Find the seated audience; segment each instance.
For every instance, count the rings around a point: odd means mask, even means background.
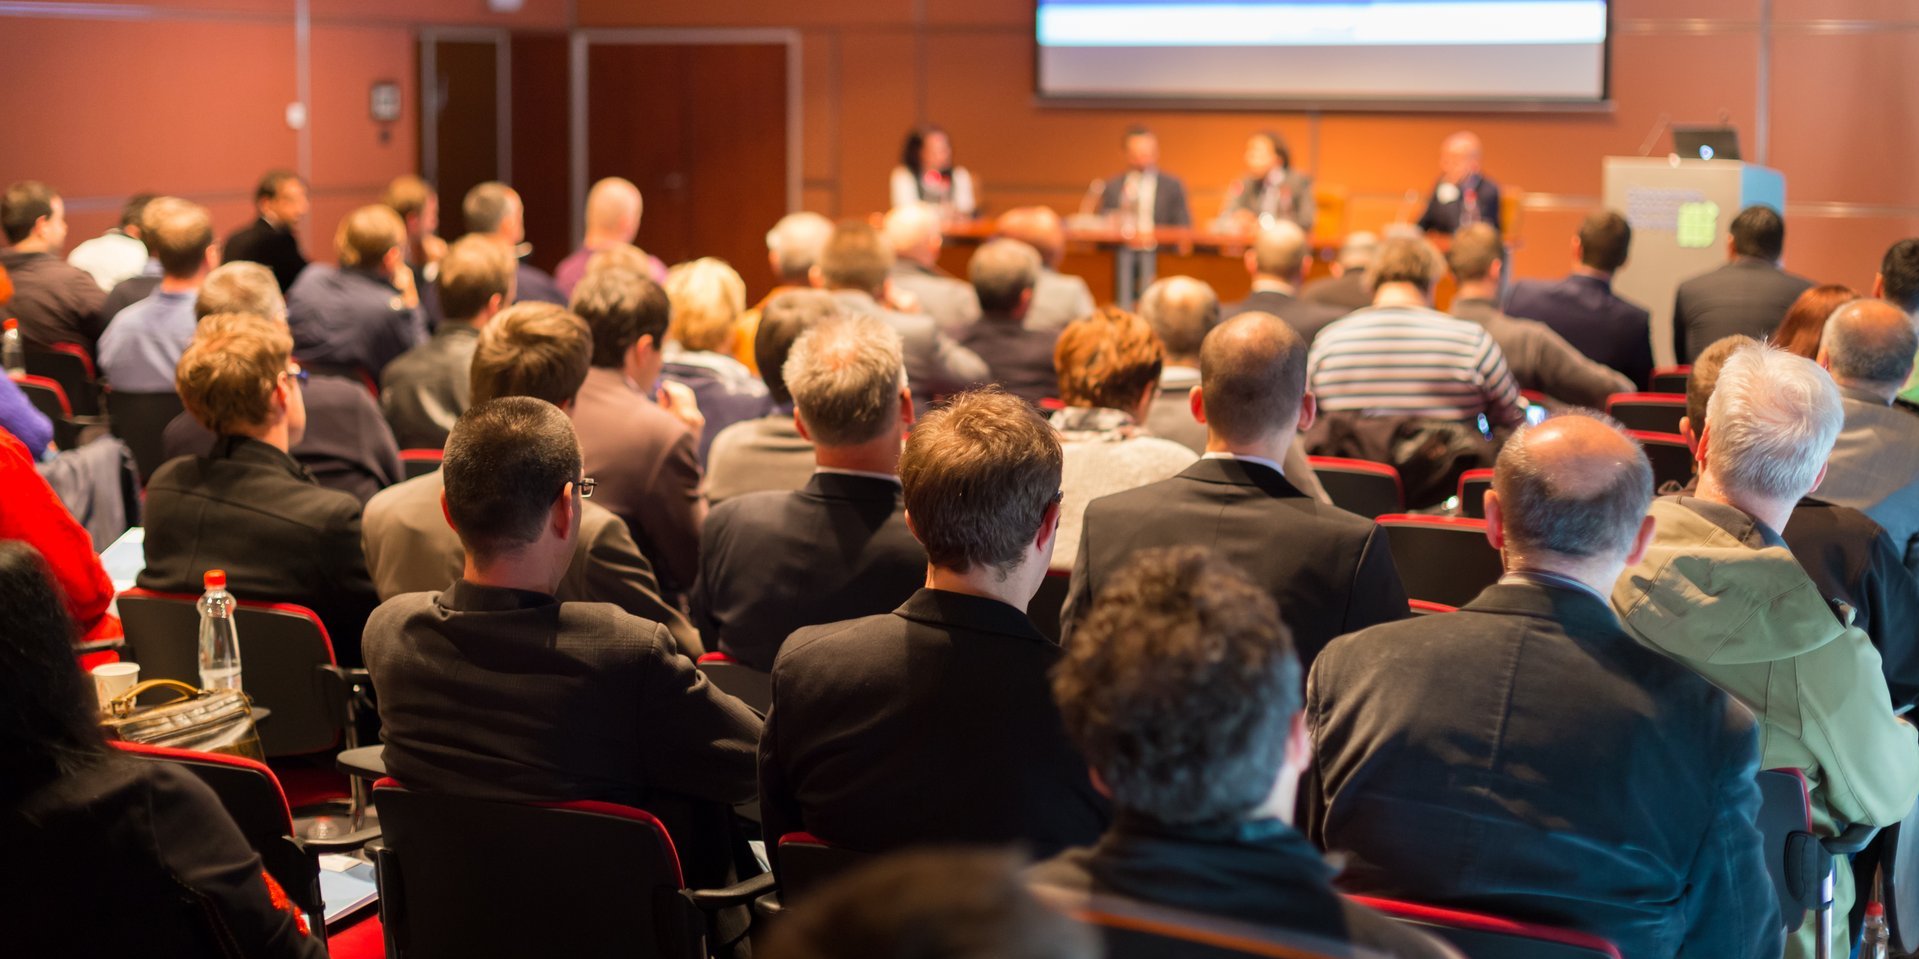
[[[801,434],[812,441],[818,467],[800,491],[756,493],[731,499],[711,511],[702,533],[700,576],[689,597],[693,618],[706,640],[750,668],[770,672],[781,643],[801,628],[887,613],[911,598],[926,579],[926,554],[906,524],[897,477],[901,445],[914,419],[896,334],[875,318],[865,317],[827,322],[803,334],[793,346],[784,371]]]
[[[727,806],[754,795],[754,745],[761,724],[749,708],[713,687],[677,649],[666,627],[606,603],[560,601],[554,595],[578,551],[582,501],[591,488],[568,417],[539,398],[510,396],[481,401],[462,415],[449,438],[444,466],[444,509],[467,554],[462,577],[442,591],[405,594],[382,604],[367,625],[368,667],[379,693],[385,762],[390,774],[412,789],[507,801],[601,800],[649,808],[668,825],[691,887],[709,887],[727,881],[731,863],[726,841]]]
[[[893,262],[892,254],[873,227],[855,220],[839,223],[829,237],[811,274],[815,285],[832,293],[842,313],[878,317],[900,334],[916,411],[925,412],[935,396],[956,392],[985,381],[990,373],[979,357],[956,342],[929,316],[899,312],[880,303]]]
[[[1807,289],[1794,301],[1779,326],[1771,335],[1770,341],[1779,348],[1808,359],[1816,359],[1821,339],[1827,322],[1834,312],[1849,302],[1860,298],[1857,292],[1841,284],[1827,284]]]
[[[439,265],[448,251],[448,243],[437,234],[439,223],[439,199],[434,186],[415,174],[403,174],[389,181],[380,201],[400,216],[406,228],[407,240],[406,259],[417,291],[422,291],[422,300],[438,275]]]
[[[1073,321],[1090,315],[1097,306],[1085,279],[1058,271],[1065,252],[1065,231],[1058,214],[1044,205],[1011,209],[1000,215],[995,225],[999,236],[1024,242],[1035,249],[1042,257],[1042,267],[1024,323],[1028,329],[1059,331]]]
[[[23,543],[0,542],[0,619],[7,623],[7,640],[0,643],[0,700],[7,704],[0,726],[0,837],[16,865],[0,874],[0,895],[15,918],[7,933],[10,952],[25,956],[192,955],[324,958],[325,945],[306,933],[306,919],[282,904],[258,857],[211,789],[181,764],[135,759],[109,746],[102,734],[94,685],[76,664],[70,644],[73,629],[53,580],[35,549]],[[111,897],[111,920],[103,920],[102,894]]]
[[[1838,617],[1776,532],[1787,524],[1794,504],[1818,485],[1844,416],[1837,388],[1813,362],[1761,345],[1736,349],[1722,368],[1697,440],[1702,464],[1696,496],[1661,497],[1649,509],[1656,524],[1649,550],[1614,583],[1611,599],[1629,634],[1688,666],[1753,709],[1767,729],[1760,766],[1801,768],[1810,782],[1814,832],[1829,836],[1846,823],[1892,824],[1906,817],[1919,793],[1919,751],[1912,728],[1894,716],[1879,657],[1865,633]],[[1790,940],[1788,956],[1813,955],[1816,924],[1809,919]],[[1853,902],[1852,875],[1840,868],[1835,891],[1835,916],[1845,916]],[[1836,953],[1848,949],[1845,922],[1834,922]]]
[[[1513,283],[1504,301],[1503,311],[1511,317],[1541,321],[1589,358],[1624,375],[1639,388],[1648,387],[1654,366],[1648,310],[1613,293],[1612,276],[1628,261],[1632,232],[1628,219],[1615,210],[1595,210],[1583,220],[1572,242],[1573,265],[1568,276],[1561,281],[1519,280]]]
[[[1455,957],[1453,951],[1341,896],[1331,885],[1332,871],[1293,824],[1301,775],[1313,760],[1300,691],[1304,673],[1274,600],[1231,563],[1198,547],[1141,550],[1114,574],[1111,591],[1098,599],[1054,674],[1053,687],[1066,728],[1115,806],[1115,823],[1095,846],[1068,851],[1030,870],[1035,883],[1121,897],[1364,947],[1372,954],[1400,957]]]
[[[468,386],[460,391],[480,402],[502,396],[532,396],[568,410],[586,377],[592,342],[584,321],[549,303],[515,304],[493,319],[474,339]],[[384,489],[367,503],[361,532],[368,569],[382,601],[407,593],[443,590],[460,577],[466,555],[442,508],[444,474],[438,470]],[[553,594],[559,601],[611,603],[638,617],[666,624],[682,652],[695,657],[705,650],[698,636],[682,613],[662,599],[653,570],[621,519],[596,502],[582,504],[575,554]],[[458,249],[448,257],[448,270],[457,270]]]
[[[19,330],[26,346],[46,349],[63,343],[81,346],[91,354],[105,324],[102,310],[106,296],[90,275],[59,258],[67,233],[64,202],[59,194],[43,182],[28,180],[12,183],[0,197],[0,232],[4,232],[7,248],[0,252],[0,269],[4,269],[14,289],[7,306],[9,315],[19,320]]]
[[[566,306],[570,295],[562,291],[550,275],[520,259],[519,247],[525,240],[523,203],[518,193],[504,183],[489,181],[472,187],[463,199],[462,209],[466,232],[489,238],[516,259],[514,288],[517,301],[537,301]],[[634,217],[635,230],[638,224],[637,211]]]
[[[1919,576],[1919,413],[1893,405],[1900,387],[1912,374],[1914,353],[1919,349],[1912,318],[1896,305],[1883,300],[1863,300],[1842,306],[1826,325],[1817,362],[1829,372],[1839,389],[1843,423],[1831,452],[1825,479],[1818,488],[1822,499],[1861,510],[1885,528],[1905,557],[1906,565]]]
[[[24,444],[9,434],[0,434],[0,531],[0,541],[20,541],[35,548],[44,559],[60,593],[66,613],[77,631],[73,639],[94,639],[120,635],[119,622],[108,612],[116,592],[104,569],[88,531],[72,515],[34,466],[34,458]]]
[[[587,271],[587,263],[596,252],[611,246],[633,244],[643,217],[643,199],[639,190],[631,181],[617,176],[598,180],[588,192],[585,213],[586,227],[582,245],[559,262],[552,277],[560,294],[568,300]],[[658,259],[649,256],[644,276],[656,282],[665,282],[666,268]]]
[[[1727,335],[1741,334],[1761,338],[1776,329],[1797,297],[1815,283],[1780,269],[1786,228],[1781,214],[1768,206],[1756,205],[1744,209],[1731,222],[1727,264],[1680,283],[1676,293],[1673,317],[1674,350],[1681,363],[1690,363],[1705,347]]]
[[[1331,275],[1307,283],[1301,290],[1300,299],[1340,309],[1342,314],[1372,305],[1373,297],[1365,282],[1365,275],[1378,251],[1380,241],[1376,233],[1360,230],[1347,234],[1331,267]]]
[[[67,262],[92,276],[103,292],[109,292],[122,281],[141,275],[145,270],[149,256],[142,229],[142,215],[147,204],[155,197],[152,193],[132,195],[122,207],[118,223],[97,237],[81,242],[67,255]]]
[[[1781,953],[1782,927],[1758,829],[1760,740],[1752,715],[1724,691],[1623,631],[1605,598],[1622,569],[1644,557],[1655,529],[1645,510],[1653,495],[1651,467],[1633,439],[1598,415],[1573,412],[1521,430],[1502,449],[1486,506],[1489,539],[1502,553],[1507,573],[1459,612],[1380,626],[1336,640],[1321,654],[1307,681],[1307,714],[1316,748],[1314,788],[1306,798],[1310,835],[1347,861],[1344,889],[1478,911],[1600,935],[1633,957],[1711,956],[1773,959]],[[1448,677],[1443,697],[1417,693],[1438,675]]]
[[[1060,336],[1054,359],[1064,408],[1052,415],[1051,424],[1058,431],[1064,458],[1059,538],[1051,552],[1053,569],[1072,570],[1081,537],[1082,516],[1091,500],[1171,477],[1194,462],[1196,454],[1188,447],[1154,435],[1142,425],[1160,392],[1160,377],[1165,351],[1151,327],[1137,315],[1110,306],[1070,325]]]
[[[1873,296],[1894,303],[1919,322],[1919,237],[1902,239],[1889,247],[1882,260],[1873,285]],[[1919,404],[1919,371],[1916,371],[1900,394],[1900,401],[1908,404]]]
[[[810,273],[833,229],[832,221],[817,213],[803,211],[783,216],[765,236],[769,263],[777,284],[759,302],[742,314],[738,323],[734,357],[764,379],[768,371],[759,365],[755,353],[758,325],[765,309],[774,300],[787,293],[811,289]]]
[[[345,493],[324,488],[287,451],[304,433],[307,419],[302,390],[303,371],[291,359],[292,342],[283,325],[252,314],[216,314],[203,318],[176,374],[176,389],[191,416],[218,438],[204,455],[170,460],[156,471],[145,489],[145,566],[137,585],[154,591],[198,595],[207,569],[225,569],[230,593],[244,601],[293,603],[314,610],[325,625],[341,664],[359,666],[361,628],[377,600],[360,548],[361,503]]]
[[[1064,733],[1046,678],[1061,650],[1036,630],[1024,611],[1044,578],[1060,522],[1061,453],[1058,438],[1026,403],[996,390],[963,394],[919,423],[907,441],[900,472],[910,528],[929,556],[926,585],[892,613],[799,630],[782,645],[773,669],[773,702],[760,743],[760,792],[763,835],[807,831],[832,844],[870,853],[927,843],[1024,843],[1041,856],[1094,840],[1108,821],[1108,809]]]
[[[382,373],[379,403],[401,449],[440,449],[455,420],[471,405],[469,387],[472,358],[482,328],[513,300],[514,267],[510,254],[483,238],[468,236],[456,242],[438,262],[437,282],[444,318],[427,341],[398,356]]]
[[[1547,325],[1533,320],[1519,319],[1501,313],[1497,304],[1503,273],[1504,247],[1498,233],[1487,223],[1466,225],[1455,234],[1446,260],[1457,283],[1450,311],[1454,317],[1482,326],[1497,344],[1519,389],[1537,391],[1568,405],[1603,408],[1609,395],[1634,391],[1634,380],[1586,357]]]
[[[697,450],[703,463],[713,438],[727,426],[766,415],[773,405],[765,385],[744,365],[733,358],[738,321],[745,308],[745,286],[741,276],[722,260],[705,257],[670,268],[664,287],[672,310],[661,375],[668,381],[681,384],[691,391],[705,420]]]
[[[1224,309],[1223,316],[1230,317],[1246,312],[1262,312],[1277,316],[1293,327],[1309,346],[1320,330],[1350,311],[1343,308],[1303,299],[1299,293],[1312,250],[1308,236],[1297,224],[1283,220],[1261,230],[1244,256],[1245,267],[1251,275],[1251,291],[1247,298]]]
[[[1243,313],[1208,334],[1201,349],[1202,386],[1188,401],[1209,435],[1204,456],[1175,476],[1088,503],[1063,622],[1069,640],[1077,637],[1076,626],[1142,549],[1192,544],[1206,547],[1236,566],[1275,599],[1305,667],[1336,636],[1407,616],[1407,599],[1387,543],[1372,521],[1319,502],[1290,483],[1283,457],[1316,416],[1312,396],[1304,392],[1307,346],[1291,327],[1271,314]]]
[[[969,274],[979,315],[958,334],[959,342],[985,361],[993,382],[1004,390],[1035,404],[1058,397],[1058,379],[1053,368],[1053,353],[1060,332],[1056,329],[1029,329],[1024,322],[1032,304],[1040,269],[1040,257],[1030,246],[1013,239],[997,239],[982,245],[969,260]]]
[[[978,210],[973,181],[966,167],[954,165],[950,138],[944,130],[936,126],[915,128],[908,135],[903,146],[901,163],[892,170],[889,181],[890,207],[898,208],[917,203],[930,206],[941,219],[971,219]]]
[[[932,317],[944,332],[957,338],[980,317],[981,309],[970,284],[947,273],[937,265],[943,242],[939,213],[932,207],[919,201],[895,206],[883,219],[883,233],[894,257],[887,279],[893,292],[909,294],[918,304],[919,312]]]
[[[395,439],[365,385],[357,379],[310,373],[302,388],[307,424],[304,434],[295,439],[288,452],[325,487],[349,493],[363,503],[381,489],[403,479],[404,471]],[[284,329],[288,310],[271,273],[259,263],[235,262],[221,265],[206,276],[194,305],[196,320],[218,313],[243,313],[264,317]],[[161,439],[165,459],[201,455],[214,445],[217,436],[187,411],[168,424]]]
[[[662,347],[669,324],[670,306],[666,294],[651,281],[630,270],[615,267],[589,273],[574,292],[572,311],[586,321],[592,334],[591,366],[570,412],[579,435],[587,469],[599,482],[599,503],[621,517],[655,571],[669,600],[678,597],[691,585],[697,573],[700,530],[707,510],[699,492],[702,474],[697,448],[704,421],[689,391],[675,383],[650,393],[663,365]]]
[[[736,423],[719,432],[706,455],[705,498],[713,505],[746,493],[761,491],[788,491],[800,489],[810,481],[816,468],[812,442],[799,431],[794,415],[794,401],[782,371],[794,342],[809,329],[839,314],[834,298],[822,291],[801,288],[782,293],[767,302],[754,324],[757,365],[774,406],[770,413],[757,419]]]
[[[306,270],[287,293],[288,323],[294,335],[296,353],[303,361],[330,372],[367,377],[376,381],[390,361],[427,339],[427,326],[405,257],[406,237],[404,224],[390,208],[377,204],[360,207],[343,219],[336,233],[337,269],[322,264]]]
[[[151,230],[144,235],[164,273],[154,294],[123,309],[111,319],[98,342],[98,371],[116,393],[172,393],[175,367],[193,337],[197,319],[193,312],[198,288],[217,260],[211,218],[205,207],[172,197],[158,197],[145,207]]]
[[[273,273],[283,295],[289,295],[292,287],[308,263],[302,251],[296,229],[310,210],[307,184],[297,173],[278,168],[265,173],[255,188],[254,201],[257,218],[245,227],[230,234],[220,246],[224,262],[256,262],[268,267]]]
[[[1146,288],[1138,303],[1139,312],[1161,342],[1166,354],[1157,389],[1145,422],[1155,435],[1177,442],[1198,453],[1205,449],[1206,428],[1191,416],[1191,392],[1200,385],[1199,358],[1202,341],[1221,321],[1221,309],[1216,292],[1206,283],[1185,275],[1160,278]]]

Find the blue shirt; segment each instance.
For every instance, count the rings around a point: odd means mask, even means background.
[[[171,292],[156,290],[153,294],[127,307],[113,317],[98,342],[98,365],[103,376],[116,391],[135,393],[171,393],[175,391],[175,372],[180,359],[194,336],[197,320],[194,313],[197,291]]]
[[[40,459],[53,441],[53,431],[51,421],[35,407],[25,393],[10,377],[0,376],[0,428],[13,435],[25,445],[36,460]]]

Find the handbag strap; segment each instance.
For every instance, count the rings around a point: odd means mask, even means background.
[[[161,678],[141,682],[114,698],[108,705],[108,713],[115,718],[125,718],[130,715],[139,696],[154,689],[165,689],[183,694],[178,701],[190,700],[205,695],[205,691],[186,683],[177,680]]]

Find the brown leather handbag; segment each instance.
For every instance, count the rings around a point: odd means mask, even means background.
[[[232,689],[203,690],[177,680],[155,679],[139,683],[109,702],[102,724],[112,738],[135,743],[231,755],[264,761],[264,755],[252,715],[250,699],[241,691]],[[136,710],[135,703],[141,695],[156,688],[181,693],[184,698]]]

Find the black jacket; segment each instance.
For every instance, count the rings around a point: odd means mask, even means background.
[[[289,230],[275,227],[261,217],[257,217],[252,223],[228,236],[221,248],[223,262],[248,261],[260,263],[272,270],[283,294],[290,289],[308,262],[300,248],[298,237]]]
[[[773,701],[759,746],[762,830],[768,838],[803,830],[837,845],[874,853],[920,843],[1024,843],[1042,857],[1095,841],[1108,822],[1110,808],[1091,783],[1085,762],[1067,738],[1051,693],[1048,672],[1061,654],[1018,609],[992,599],[923,588],[892,613],[798,631],[783,645],[772,672]]]
[[[1029,329],[1019,320],[1000,312],[987,312],[957,336],[960,344],[971,350],[987,364],[993,382],[1012,394],[1035,404],[1045,399],[1059,397],[1059,384],[1054,362],[1054,353],[1060,333],[1058,329]]]
[[[802,490],[787,493],[762,491],[729,499],[713,509],[703,526],[700,573],[689,596],[693,619],[706,643],[757,670],[770,671],[781,645],[795,630],[889,612],[914,594],[926,581],[926,554],[905,523],[899,484],[878,478],[817,472]]]
[[[1255,311],[1269,313],[1285,321],[1310,345],[1318,332],[1350,312],[1341,307],[1307,299],[1274,290],[1253,290],[1246,299],[1225,308],[1222,316],[1228,319],[1243,313]]]
[[[1066,642],[1070,642],[1073,625],[1089,611],[1100,590],[1141,549],[1186,545],[1207,546],[1273,594],[1303,664],[1309,668],[1318,652],[1336,636],[1406,617],[1407,599],[1387,545],[1374,522],[1307,497],[1269,467],[1240,460],[1201,459],[1173,478],[1092,501],[1087,507],[1063,622]]]
[[[1919,585],[1904,566],[1900,549],[1882,527],[1860,511],[1808,497],[1797,503],[1781,536],[1793,554],[1827,599],[1845,604],[1854,614],[1853,623],[1865,631],[1879,652],[1894,708],[1919,702]]]
[[[1676,292],[1672,326],[1675,353],[1681,363],[1690,363],[1711,344],[1726,336],[1743,334],[1755,338],[1771,337],[1799,295],[1814,285],[1812,281],[1784,271],[1772,263],[1743,255],[1714,270],[1682,282]]]
[[[395,437],[364,385],[342,377],[313,373],[302,388],[308,418],[305,433],[288,451],[325,487],[348,493],[363,504],[384,488],[406,479]],[[161,442],[164,459],[205,454],[217,438],[188,413],[180,413],[165,428]]]
[[[1631,959],[1681,956],[1776,959],[1783,947],[1780,917],[1756,827],[1758,736],[1752,713],[1693,671],[1632,639],[1603,600],[1581,589],[1529,584],[1492,585],[1458,613],[1421,617],[1340,638],[1323,652],[1308,678],[1307,713],[1317,752],[1302,801],[1309,837],[1348,858],[1340,886],[1350,892],[1419,900],[1585,931],[1611,940]]]
[[[1156,173],[1154,200],[1154,227],[1189,227],[1192,221],[1187,195],[1182,180],[1159,169]],[[1100,213],[1122,212],[1125,201],[1125,185],[1131,170],[1121,172],[1107,179],[1101,198]]]
[[[1428,203],[1416,225],[1423,231],[1453,234],[1458,230],[1468,198],[1475,200],[1477,220],[1491,226],[1497,231],[1503,232],[1501,199],[1499,187],[1492,181],[1479,174],[1473,174],[1459,184],[1459,194],[1449,202],[1441,202],[1438,195],[1439,185],[1437,181],[1429,194]]]
[[[1622,373],[1642,389],[1647,388],[1654,365],[1648,310],[1614,294],[1609,279],[1574,273],[1559,282],[1525,280],[1514,283],[1501,308],[1509,316],[1543,322],[1589,358]]]

